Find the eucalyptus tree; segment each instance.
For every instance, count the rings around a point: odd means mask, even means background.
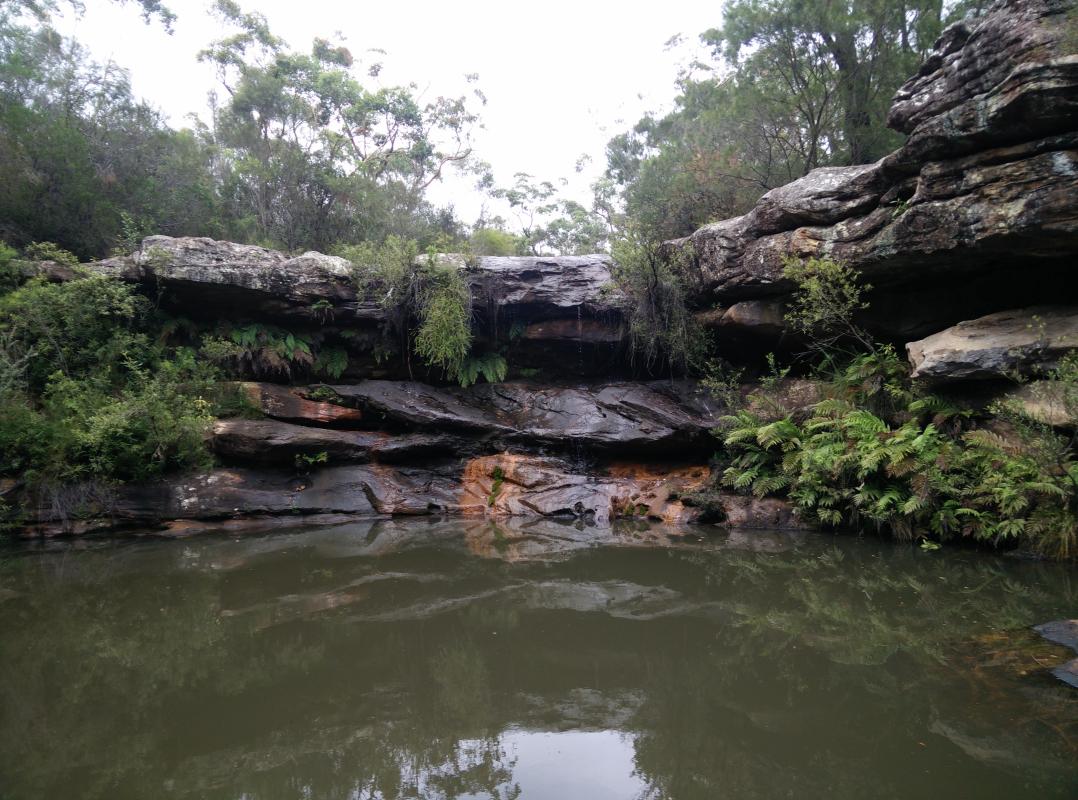
[[[174,132],[155,109],[133,97],[127,72],[113,62],[97,63],[81,45],[56,33],[50,17],[60,4],[43,2],[5,2],[0,8],[0,177],[5,190],[0,196],[0,237],[19,245],[36,240],[54,241],[84,257],[104,255],[118,240],[125,220],[166,233],[207,232],[215,213],[213,185],[206,170],[202,141],[191,132]],[[167,25],[172,17],[160,3],[140,3],[146,15],[160,14]]]
[[[929,0],[727,0],[722,9],[722,25],[700,35],[712,58],[707,62],[696,62],[679,76],[674,110],[663,116],[646,115],[633,129],[612,139],[607,147],[607,179],[618,186],[626,215],[651,236],[662,239],[685,235],[706,222],[742,213],[765,191],[801,176],[819,166],[865,163],[881,157],[901,143],[900,135],[886,128],[885,115],[895,90],[919,65],[948,20],[969,10],[977,11],[978,3]]]
[[[359,66],[346,48],[317,38],[307,53],[293,51],[271,31],[263,15],[245,12],[232,0],[218,0],[216,11],[236,32],[217,41],[201,53],[200,58],[216,66],[224,95],[214,111],[214,138],[225,157],[222,185],[233,222],[251,237],[279,244],[290,249],[305,247],[325,249],[342,240],[380,239],[398,231],[399,220],[424,215],[424,191],[452,166],[466,167],[472,155],[471,135],[479,120],[466,97],[438,97],[423,104],[416,96],[415,85],[369,88],[357,76]],[[375,83],[382,65],[368,65],[365,79]]]

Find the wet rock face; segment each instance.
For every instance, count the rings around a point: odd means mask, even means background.
[[[552,457],[502,453],[470,459],[433,461],[421,467],[372,463],[322,467],[304,475],[284,468],[225,468],[160,484],[120,487],[88,517],[66,522],[44,519],[27,531],[37,533],[85,532],[108,527],[161,526],[181,531],[186,527],[176,521],[219,521],[218,527],[227,528],[226,521],[253,518],[256,528],[272,527],[274,518],[316,518],[337,522],[343,517],[453,515],[496,518],[523,517],[582,520],[603,526],[618,518],[680,523],[698,522],[702,510],[683,499],[707,485],[711,471],[705,466],[648,466],[632,463],[612,463],[599,470],[580,471],[566,460]],[[714,497],[723,510],[727,527],[738,529],[799,530],[806,528],[784,500],[749,498],[723,492]]]
[[[103,495],[88,495],[77,508],[77,519],[58,519],[43,507],[31,533],[83,532],[101,528],[162,526],[179,533],[213,528],[243,530],[242,519],[252,519],[253,530],[275,526],[278,518],[338,521],[342,516],[448,515],[574,519],[605,526],[616,518],[680,523],[720,519],[737,528],[800,529],[804,527],[786,503],[707,490],[706,506],[693,499],[712,485],[711,469],[704,463],[716,445],[709,431],[723,409],[690,384],[618,384],[560,388],[507,384],[448,390],[415,383],[370,381],[357,385],[307,389],[248,383],[245,387],[266,413],[265,419],[221,419],[213,426],[209,442],[222,466],[209,472],[153,484],[123,486]],[[790,380],[788,390],[790,408],[803,403],[812,389]]]
[[[222,460],[242,463],[290,465],[303,464],[303,459],[318,459],[323,453],[328,464],[374,462],[397,463],[422,460],[433,455],[442,455],[461,450],[465,443],[454,436],[422,433],[395,435],[372,431],[349,431],[310,427],[273,420],[230,419],[217,421],[212,429],[211,443],[214,451]]]
[[[359,410],[335,403],[312,400],[306,397],[302,389],[266,383],[249,382],[242,384],[242,388],[254,406],[268,416],[278,420],[331,427],[355,427],[363,421],[363,415]]]
[[[715,445],[709,431],[716,426],[723,410],[714,399],[689,382],[613,383],[590,387],[549,387],[515,383],[483,384],[464,389],[435,387],[411,382],[367,381],[359,384],[331,387],[338,395],[384,425],[461,433],[498,443],[569,449],[585,447],[606,451],[618,450],[683,457],[686,452],[710,451]]]
[[[943,381],[963,379],[1006,379],[1014,374],[1033,375],[1051,369],[1064,354],[1078,347],[1078,306],[1070,307],[1039,307],[1001,312],[964,322],[921,340],[909,343],[907,347],[913,377],[928,381]]]
[[[563,318],[579,309],[609,309],[609,302],[603,299],[603,289],[612,282],[611,261],[606,255],[590,256],[538,257],[482,257],[469,277],[473,287],[473,293],[480,299],[488,299],[501,308],[513,309],[530,318]]]

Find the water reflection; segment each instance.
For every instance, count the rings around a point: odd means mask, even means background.
[[[415,798],[675,798],[746,797],[1072,796],[1078,777],[1078,694],[1045,673],[1061,652],[1025,631],[1030,624],[1074,614],[1078,601],[1071,570],[1061,565],[1012,562],[975,553],[932,554],[868,541],[764,533],[728,535],[636,524],[611,530],[548,522],[513,527],[425,521],[364,523],[244,539],[210,536],[177,541],[95,542],[7,552],[0,562],[0,781],[4,797]]]

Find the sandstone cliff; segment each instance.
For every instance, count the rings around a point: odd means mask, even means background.
[[[93,499],[91,518],[72,522],[41,510],[37,531],[86,530],[117,524],[166,526],[178,532],[223,525],[228,519],[332,521],[343,515],[437,514],[567,516],[598,524],[617,516],[683,521],[717,517],[732,525],[799,526],[785,503],[713,493],[702,499],[721,403],[688,383],[633,383],[625,357],[625,325],[609,290],[612,265],[607,257],[451,259],[471,289],[476,336],[499,340],[518,375],[507,383],[460,389],[435,386],[437,375],[418,373],[399,354],[378,352],[386,313],[378,298],[357,290],[348,261],[312,252],[295,257],[263,248],[210,240],[150,237],[135,255],[92,264],[90,270],[139,284],[165,308],[194,319],[267,322],[307,331],[349,350],[349,368],[333,386],[246,385],[263,418],[218,421],[210,437],[220,468],[165,484],[127,487]],[[730,357],[784,346],[783,308],[793,287],[782,273],[785,259],[825,254],[857,268],[875,286],[865,324],[877,334],[908,346],[915,377],[935,382],[991,379],[1044,366],[1078,344],[1078,282],[1072,274],[1078,249],[1078,57],[1070,52],[1073,1],[999,0],[983,16],[950,26],[920,70],[896,94],[888,122],[909,137],[902,148],[874,164],[819,169],[766,195],[744,216],[711,224],[664,247],[688,280],[693,301]],[[789,395],[812,395],[812,385],[789,385]]]
[[[984,15],[948,27],[921,69],[897,93],[887,122],[909,136],[903,147],[874,164],[816,169],[797,181],[766,193],[747,215],[707,225],[686,239],[668,242],[666,251],[684,263],[700,304],[718,303],[723,310],[707,317],[727,338],[738,342],[755,336],[761,348],[773,347],[781,336],[782,308],[793,286],[782,274],[786,258],[828,256],[857,268],[875,288],[864,323],[878,335],[902,343],[932,334],[963,320],[1029,305],[1062,304],[1078,302],[1078,282],[1072,273],[1078,241],[1078,56],[1073,53],[1073,3],[1050,0],[1001,0]]]

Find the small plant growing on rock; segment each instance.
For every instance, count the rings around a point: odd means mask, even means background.
[[[499,466],[495,466],[491,472],[492,482],[491,489],[487,499],[487,503],[488,507],[492,507],[496,504],[497,499],[501,492],[505,477],[503,469]]]
[[[876,342],[855,320],[856,314],[869,307],[863,296],[872,286],[862,283],[858,271],[832,259],[815,257],[804,260],[789,257],[785,262],[783,275],[797,286],[794,296],[784,318],[792,330],[803,335],[809,342],[813,352],[829,363],[835,363],[835,355],[851,356],[858,352],[876,350]]]
[[[312,454],[296,454],[294,461],[296,468],[304,475],[309,475],[313,468],[319,466],[328,464],[329,460],[329,455],[327,451],[322,451]]]
[[[317,374],[326,376],[333,379],[339,379],[348,367],[349,361],[348,354],[343,348],[329,347],[318,351],[313,364],[313,369]]]
[[[414,352],[429,366],[441,369],[449,378],[459,381],[471,374],[472,382],[482,372],[473,374],[463,371],[473,342],[471,296],[462,265],[433,251],[420,258],[417,243],[390,236],[382,246],[365,244],[342,249],[339,253],[354,263],[354,277],[359,293],[375,299],[387,312],[387,334],[398,337],[405,353]]]
[[[665,257],[655,245],[645,242],[641,236],[630,231],[613,245],[615,294],[627,319],[630,344],[630,356],[634,363],[647,370],[659,368],[671,372],[684,372],[703,366],[706,353],[706,335],[687,307],[685,290],[678,270],[686,266],[681,262],[688,256]]]
[[[504,380],[508,372],[508,365],[505,358],[498,353],[487,352],[481,356],[468,356],[462,364],[458,373],[458,379],[461,386],[466,387],[475,384],[481,375],[487,383],[498,383]]]

